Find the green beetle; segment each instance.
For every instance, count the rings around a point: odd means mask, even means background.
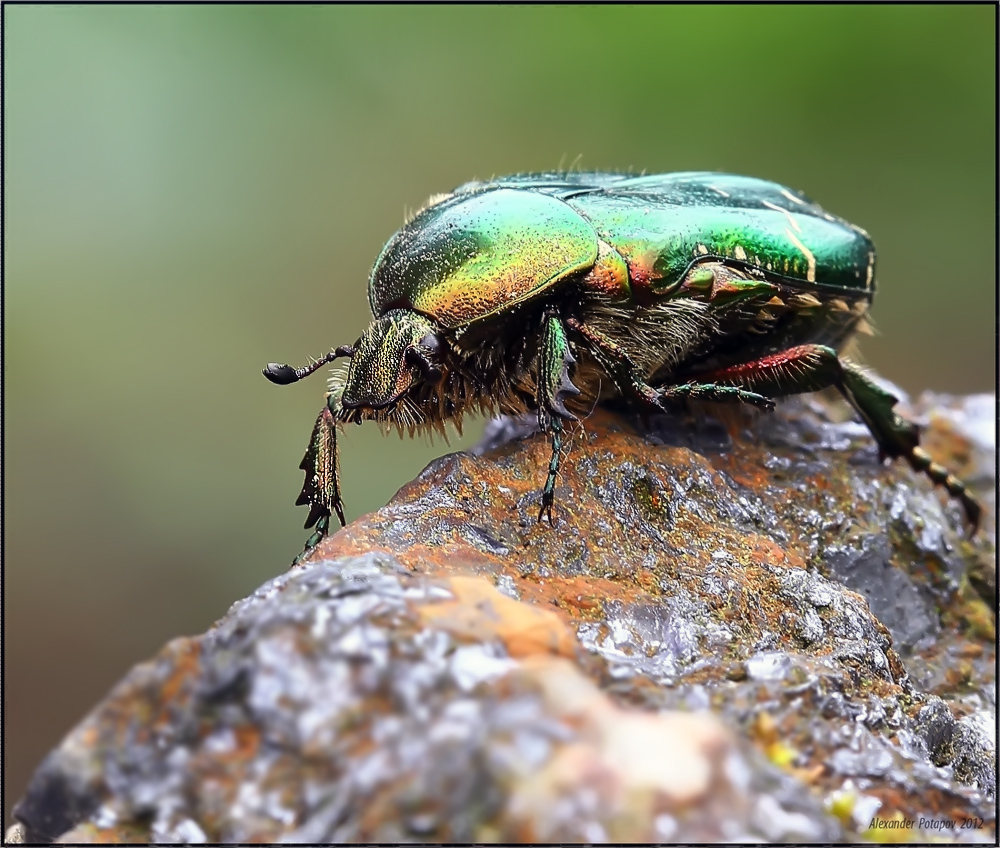
[[[373,419],[409,431],[460,421],[465,412],[520,414],[532,409],[552,444],[551,459],[540,499],[539,521],[552,510],[564,424],[602,400],[623,399],[638,406],[666,411],[695,400],[773,408],[773,398],[836,386],[872,432],[882,457],[902,457],[958,498],[974,526],[981,510],[964,485],[919,448],[917,427],[892,410],[898,399],[837,353],[865,322],[874,291],[875,250],[867,233],[823,210],[800,193],[766,180],[707,172],[636,176],[601,173],[530,174],[467,184],[433,199],[386,244],[371,273],[368,292],[374,321],[354,344],[340,347],[300,370],[272,362],[262,373],[274,383],[291,384],[340,357],[351,357],[348,372],[334,377],[301,466],[307,476],[297,503],[311,507],[305,527],[317,526],[306,550],[327,534],[332,511],[344,525],[335,431],[339,424]]]

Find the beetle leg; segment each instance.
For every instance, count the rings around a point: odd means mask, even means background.
[[[552,418],[550,428],[552,443],[552,451],[546,480],[542,493],[541,503],[538,516],[538,522],[541,523],[543,516],[547,514],[551,526],[553,524],[552,507],[554,500],[554,489],[557,476],[560,467],[563,429],[562,422],[559,418]]]
[[[300,467],[305,473],[305,480],[295,505],[308,505],[310,509],[305,525],[305,529],[315,526],[315,530],[308,540],[302,553],[293,561],[293,565],[301,561],[329,532],[331,511],[335,511],[342,527],[346,524],[340,490],[338,448],[336,438],[336,420],[328,402],[318,417]]]
[[[919,432],[917,426],[904,419],[892,408],[898,399],[871,380],[860,368],[849,362],[841,362],[842,376],[837,387],[860,416],[874,436],[879,447],[880,457],[904,457],[914,470],[925,474],[937,485],[941,485],[954,497],[960,501],[974,533],[978,526],[981,514],[981,507],[962,482],[930,457],[919,445]]]
[[[754,360],[696,375],[695,379],[730,385],[739,385],[770,395],[781,396],[816,391],[837,384],[842,374],[841,363],[835,351],[830,347],[812,344],[799,346]]]
[[[736,402],[751,405],[764,410],[772,410],[775,405],[774,400],[762,394],[747,390],[740,387],[712,382],[706,383],[689,383],[667,386],[658,390],[658,396],[661,403],[682,400],[691,400],[718,403]]]
[[[733,383],[778,396],[815,391],[832,386],[837,388],[859,415],[872,434],[879,448],[880,459],[903,457],[913,469],[926,474],[935,484],[940,485],[960,501],[973,530],[978,526],[981,508],[962,482],[952,475],[919,447],[919,432],[917,426],[903,418],[893,408],[899,399],[878,385],[853,363],[840,359],[832,348],[816,344],[799,346],[749,362],[714,371],[699,377],[725,383]]]
[[[662,411],[668,411],[672,402],[683,400],[697,400],[717,402],[738,402],[750,404],[768,410],[774,407],[774,401],[763,395],[734,386],[709,382],[693,383],[656,388],[649,384],[628,357],[614,342],[578,320],[567,318],[567,324],[589,342],[589,348],[622,394],[634,397],[647,405]]]
[[[292,562],[290,567],[294,567],[301,563],[323,539],[329,533],[330,514],[320,516],[316,523],[315,530],[307,540],[302,552],[295,557]]]
[[[646,383],[639,371],[626,354],[616,343],[593,328],[574,318],[566,318],[566,325],[582,337],[587,344],[587,348],[611,379],[621,394],[627,397],[633,397],[647,404],[662,410],[658,393]]]
[[[579,390],[570,380],[569,369],[575,362],[563,323],[556,313],[552,312],[546,314],[543,320],[540,348],[538,356],[537,403],[539,428],[551,434],[552,450],[546,482],[543,489],[538,521],[547,513],[551,525],[555,482],[559,471],[563,429],[562,419],[572,420],[576,417],[565,408],[565,397],[579,394]]]

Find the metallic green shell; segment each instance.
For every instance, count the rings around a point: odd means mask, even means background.
[[[372,270],[368,297],[376,317],[398,307],[418,311],[450,330],[498,314],[590,269],[598,258],[598,238],[616,250],[628,264],[631,296],[639,302],[669,296],[695,261],[715,259],[805,289],[827,290],[870,300],[874,287],[875,250],[865,231],[824,211],[800,193],[766,180],[708,172],[689,172],[638,177],[603,173],[531,174],[465,184],[421,212],[389,241]]]
[[[395,308],[408,308],[435,319],[443,328],[456,328],[504,311],[543,292],[562,279],[592,266],[598,256],[598,240],[592,226],[568,205],[553,197],[532,191],[501,189],[449,198],[422,211],[389,241],[373,268],[369,286],[369,297],[373,313],[378,317]]]
[[[824,211],[802,194],[770,181],[711,172],[683,172],[635,177],[602,173],[520,175],[485,183],[468,183],[455,191],[456,196],[497,186],[544,193],[560,198],[591,223],[601,239],[616,249],[628,262],[634,286],[647,285],[653,293],[667,292],[678,283],[692,262],[705,257],[714,257],[804,284],[803,288],[828,288],[861,293],[873,292],[875,251],[867,232]]]

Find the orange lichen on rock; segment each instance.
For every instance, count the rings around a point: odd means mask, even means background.
[[[454,596],[454,600],[445,600],[422,604],[416,609],[421,620],[428,626],[445,629],[461,638],[478,641],[501,640],[511,657],[521,658],[539,654],[551,654],[567,657],[573,656],[579,646],[574,635],[557,613],[504,596],[490,583],[482,577],[454,576],[443,584]]]

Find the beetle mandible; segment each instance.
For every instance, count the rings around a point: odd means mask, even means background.
[[[262,373],[278,385],[295,382],[342,356],[351,358],[347,375],[335,374],[301,466],[306,479],[296,504],[309,506],[307,552],[327,534],[332,512],[344,524],[336,434],[338,425],[372,419],[410,432],[460,421],[465,412],[517,415],[532,410],[553,448],[537,516],[551,519],[564,425],[603,399],[620,397],[640,408],[671,411],[689,401],[743,404],[770,410],[776,397],[836,387],[872,432],[882,459],[900,457],[959,499],[974,528],[981,510],[964,485],[919,447],[918,428],[893,410],[898,399],[838,352],[864,326],[875,288],[875,250],[867,232],[822,210],[802,194],[766,180],[708,172],[637,176],[593,172],[529,174],[466,184],[429,202],[386,243],[372,270],[367,291],[374,320],[358,340],[301,369],[271,362]]]

